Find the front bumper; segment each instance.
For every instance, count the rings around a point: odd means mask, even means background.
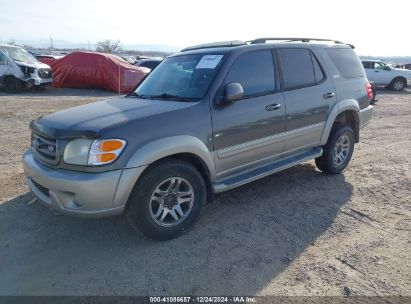
[[[53,209],[59,213],[64,214],[81,217],[102,217],[116,215],[122,213],[126,202],[134,184],[144,167],[95,173],[82,172],[59,169],[53,169],[41,164],[34,159],[31,149],[24,154],[23,161],[24,170],[29,187],[33,193],[41,203]]]
[[[360,128],[362,128],[367,125],[371,121],[373,110],[373,106],[369,105],[369,106],[361,110],[360,109],[359,116]]]

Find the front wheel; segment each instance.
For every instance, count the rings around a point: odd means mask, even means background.
[[[354,148],[354,131],[350,126],[337,124],[333,129],[331,133],[327,143],[323,148],[323,155],[315,159],[316,165],[320,170],[326,173],[333,174],[337,174],[344,170],[347,166],[352,156]]]
[[[202,176],[195,167],[186,162],[178,160],[170,159],[156,164],[143,174],[135,186],[130,196],[126,209],[126,216],[131,226],[149,238],[157,240],[168,240],[179,236],[190,229],[199,218],[206,202],[206,188],[204,180]]]
[[[22,82],[18,79],[13,77],[9,77],[4,80],[4,87],[6,92],[14,94],[19,92],[22,88]]]

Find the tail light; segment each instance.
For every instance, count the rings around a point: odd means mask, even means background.
[[[373,95],[372,88],[371,84],[368,81],[365,85],[365,87],[368,99],[371,100],[373,99]]]

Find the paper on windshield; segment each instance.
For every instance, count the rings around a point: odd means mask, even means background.
[[[196,69],[213,69],[217,66],[221,59],[222,59],[223,55],[204,55],[198,63],[195,68]]]

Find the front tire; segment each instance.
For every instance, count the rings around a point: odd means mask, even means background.
[[[344,170],[347,166],[352,156],[354,148],[354,131],[350,126],[342,124],[338,124],[334,126],[327,143],[323,148],[323,155],[315,159],[316,164],[317,168],[326,173],[333,174],[338,174]]]
[[[133,189],[126,207],[126,216],[131,226],[147,237],[156,240],[167,240],[175,238],[188,231],[196,222],[199,218],[206,203],[206,187],[205,182],[202,176],[195,167],[188,163],[180,160],[169,159],[156,164],[140,177]]]
[[[6,92],[13,94],[20,92],[22,88],[22,84],[20,80],[16,78],[12,77],[9,77],[4,80],[4,87]]]
[[[406,86],[407,85],[406,80],[405,80],[401,78],[396,78],[391,82],[390,86],[390,90],[391,89],[395,91],[402,91]]]

